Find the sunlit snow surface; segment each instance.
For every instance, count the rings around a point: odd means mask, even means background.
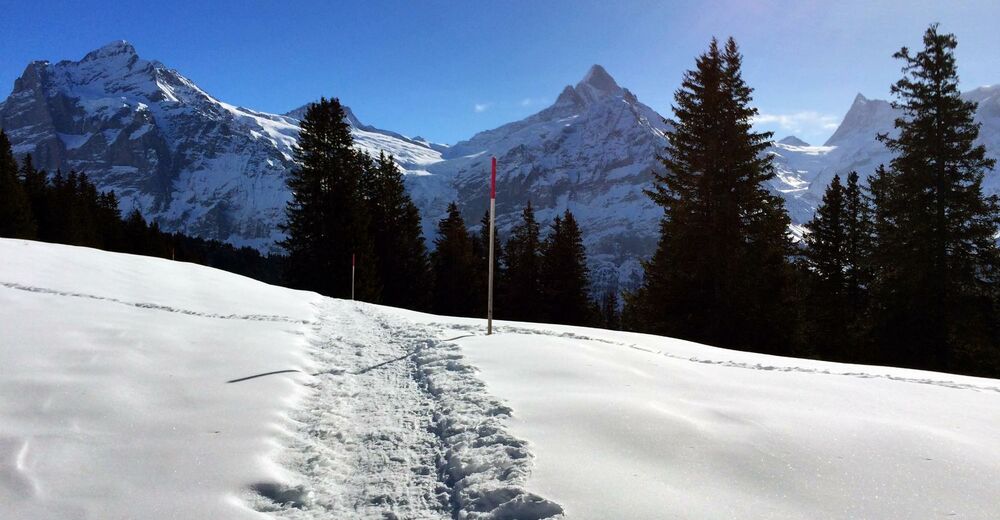
[[[0,240],[0,519],[91,518],[547,518],[563,514],[568,518],[996,518],[1000,494],[1000,381],[909,370],[828,363],[729,351],[661,337],[570,327],[499,322],[496,336],[485,337],[481,320],[449,318],[333,299],[265,285],[223,272],[183,263],[16,240]],[[226,384],[229,380],[283,370],[296,370]]]

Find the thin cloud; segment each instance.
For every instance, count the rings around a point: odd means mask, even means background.
[[[754,125],[774,125],[784,131],[796,134],[806,134],[827,132],[836,129],[840,121],[839,117],[812,111],[801,111],[792,113],[780,114],[761,113],[754,117],[753,121]]]
[[[524,107],[528,107],[536,105],[545,103],[547,99],[543,98],[536,98],[526,97],[519,102],[520,106]]]
[[[488,110],[492,107],[493,103],[491,101],[486,103],[475,103],[473,108],[476,113],[480,113],[484,112]]]

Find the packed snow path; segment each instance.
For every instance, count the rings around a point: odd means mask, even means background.
[[[293,417],[298,427],[291,445],[279,456],[284,466],[300,471],[307,483],[290,488],[269,482],[256,486],[255,508],[289,518],[476,518],[533,520],[561,515],[562,507],[524,490],[532,458],[525,443],[506,432],[504,422],[511,410],[489,396],[453,343],[443,338],[441,328],[387,316],[377,306],[333,300],[323,301],[311,342],[319,371],[304,383],[312,393]]]

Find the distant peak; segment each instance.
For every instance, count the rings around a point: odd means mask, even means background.
[[[601,65],[595,64],[588,71],[584,77],[577,85],[578,88],[585,85],[606,93],[617,93],[621,89],[614,79]]]
[[[107,58],[122,55],[135,56],[136,52],[133,46],[128,42],[124,40],[117,40],[103,46],[89,53],[84,57],[84,61],[89,61]]]
[[[852,104],[855,105],[864,104],[866,103],[870,100],[863,95],[864,94],[858,93],[855,98]]]
[[[788,136],[778,141],[778,143],[787,145],[792,146],[810,146],[808,143],[800,139],[795,136]]]

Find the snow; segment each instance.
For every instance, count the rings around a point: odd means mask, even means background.
[[[902,369],[838,364],[729,351],[662,337],[555,325],[497,322],[497,335],[485,337],[482,320],[443,317],[341,300],[271,286],[201,266],[82,248],[0,239],[0,324],[0,518],[463,518],[467,519],[614,518],[994,518],[999,497],[1000,381]]]
[[[315,295],[274,288],[223,272],[161,260],[103,253],[88,249],[0,239],[0,257],[4,258],[0,289],[0,396],[0,490],[0,518],[253,518],[235,496],[243,482],[272,479],[282,471],[264,457],[272,448],[286,409],[303,390],[288,379],[273,378],[252,386],[225,385],[223,381],[275,365],[303,366],[302,320],[312,319]]]
[[[995,480],[1000,471],[1000,418],[996,413],[1000,389],[998,382],[883,368],[839,365],[732,352],[664,338],[594,331],[527,327],[517,331],[501,328],[499,336],[462,339],[463,351],[479,369],[490,390],[509,402],[515,411],[512,432],[530,442],[537,462],[529,487],[564,506],[570,518],[925,518],[943,516],[987,519],[995,515],[1000,493]]]

